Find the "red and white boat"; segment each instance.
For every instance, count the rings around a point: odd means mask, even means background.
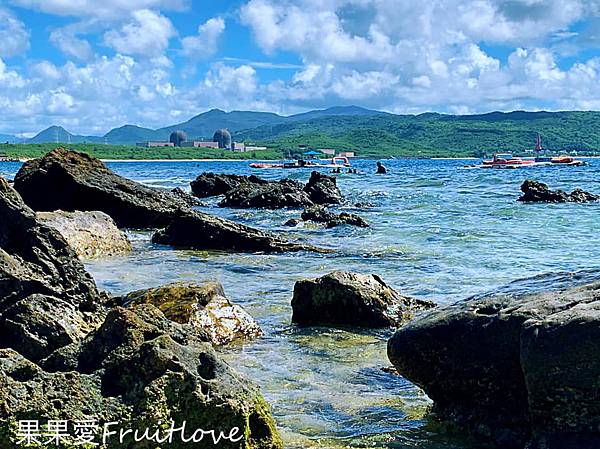
[[[511,154],[495,154],[492,160],[486,160],[482,161],[482,168],[510,169],[535,166],[536,162],[534,160],[515,157]]]
[[[261,162],[255,162],[248,165],[252,168],[271,169],[271,168],[284,169],[316,168],[333,168],[350,167],[351,165],[349,159],[345,157],[338,157],[340,156],[332,158],[331,160],[321,160],[317,159],[313,160],[306,160],[300,159],[293,162],[281,162],[277,163]]]

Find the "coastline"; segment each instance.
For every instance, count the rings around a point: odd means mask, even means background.
[[[227,161],[236,162],[242,162],[250,159],[222,159],[224,158],[217,159],[205,158],[203,159],[99,159],[103,162],[107,162],[111,163],[116,162],[125,162],[129,163],[142,162],[229,162]]]

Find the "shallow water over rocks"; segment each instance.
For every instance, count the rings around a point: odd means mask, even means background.
[[[478,447],[456,436],[448,436],[443,429],[423,417],[429,402],[423,393],[402,378],[380,370],[389,365],[386,355],[386,342],[392,331],[369,331],[298,328],[290,324],[291,313],[290,302],[295,281],[304,277],[317,277],[336,269],[377,274],[403,294],[447,303],[494,290],[514,280],[549,272],[572,271],[600,267],[600,247],[597,236],[600,229],[600,204],[518,204],[520,183],[528,177],[568,191],[578,188],[600,194],[600,162],[592,161],[589,167],[555,167],[514,170],[460,170],[465,161],[431,160],[386,160],[387,175],[374,176],[374,161],[355,161],[354,165],[363,173],[338,175],[338,184],[350,203],[371,203],[374,207],[359,209],[345,206],[337,210],[358,213],[370,223],[371,228],[339,227],[330,230],[308,222],[291,229],[282,225],[290,218],[300,217],[300,210],[235,210],[216,207],[218,199],[208,199],[209,212],[261,228],[280,231],[292,239],[303,239],[318,246],[334,249],[334,254],[301,253],[276,255],[233,254],[197,251],[176,251],[150,243],[150,232],[128,232],[135,249],[131,254],[113,259],[85,263],[102,288],[118,294],[175,281],[217,280],[223,284],[227,295],[255,317],[266,335],[256,341],[222,350],[229,363],[258,382],[272,406],[287,447],[382,447],[439,449],[472,449]],[[108,164],[117,173],[153,186],[190,188],[188,183],[203,171],[250,174],[276,179],[287,176],[306,182],[311,171],[252,170],[243,162],[125,162]],[[596,280],[595,273],[582,274],[579,279],[541,277],[532,282],[515,283],[503,288],[514,291],[546,289]],[[12,178],[19,164],[0,163],[0,174]]]

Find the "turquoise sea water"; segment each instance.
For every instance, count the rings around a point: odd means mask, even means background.
[[[299,217],[300,211],[231,210],[218,208],[213,198],[205,211],[335,250],[334,254],[294,254],[272,255],[234,254],[198,251],[176,251],[150,244],[150,233],[130,233],[136,250],[127,257],[85,263],[101,288],[118,293],[178,280],[216,279],[224,285],[228,297],[245,307],[257,320],[266,334],[260,340],[222,350],[230,364],[260,384],[273,409],[287,448],[380,447],[438,449],[444,448],[471,449],[477,447],[457,436],[448,435],[423,415],[430,402],[418,389],[400,377],[383,372],[381,368],[389,365],[386,354],[387,331],[300,329],[290,324],[290,301],[295,280],[319,276],[336,269],[378,274],[403,293],[430,299],[443,304],[494,289],[513,280],[542,273],[597,268],[600,264],[600,204],[523,205],[517,202],[521,182],[528,177],[545,182],[552,188],[574,189],[578,187],[600,194],[600,160],[592,160],[589,167],[555,167],[512,170],[461,170],[466,161],[432,160],[386,160],[389,175],[374,176],[374,161],[355,161],[361,175],[338,174],[338,184],[350,203],[367,202],[375,206],[365,210],[341,207],[365,217],[372,226],[368,229],[342,227],[331,230],[308,224],[290,229],[281,225],[289,218]],[[117,173],[155,187],[189,187],[189,181],[204,171],[258,175],[275,179],[287,176],[306,181],[311,171],[251,170],[245,162],[123,162],[108,164]],[[12,178],[19,164],[0,163],[0,174]]]

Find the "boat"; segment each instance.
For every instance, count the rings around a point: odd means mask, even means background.
[[[535,157],[534,161],[539,164],[554,165],[581,166],[587,165],[586,161],[579,160],[571,156],[563,155],[557,157],[545,156],[541,156],[539,155],[543,150],[542,143],[540,134],[538,133],[536,137],[536,145],[535,150],[538,155]]]
[[[250,168],[269,169],[291,169],[314,168],[333,168],[350,167],[351,165],[347,157],[334,157],[330,160],[309,160],[299,159],[294,161],[273,163],[263,162],[254,162],[249,164]]]
[[[526,167],[530,167],[535,165],[535,161],[531,159],[526,159],[518,157],[513,156],[512,154],[505,153],[503,154],[495,154],[492,160],[486,160],[482,161],[481,168],[512,169]]]
[[[560,156],[556,157],[539,155],[543,150],[541,140],[541,136],[537,133],[535,150],[538,155],[534,158],[526,158],[516,157],[509,153],[495,154],[491,160],[483,160],[481,165],[467,165],[462,168],[466,169],[483,168],[508,169],[513,169],[529,167],[567,166],[584,166],[589,164],[585,161],[569,156]]]

